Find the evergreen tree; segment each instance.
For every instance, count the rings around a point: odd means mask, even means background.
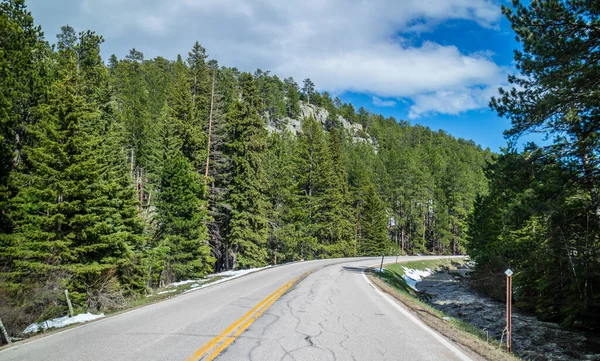
[[[299,252],[298,243],[300,236],[298,231],[299,228],[295,218],[295,213],[298,200],[297,187],[294,177],[294,168],[296,141],[294,136],[289,133],[278,134],[274,133],[268,138],[268,150],[267,157],[265,162],[268,182],[268,196],[270,201],[269,216],[270,231],[269,236],[269,248],[274,264],[298,260],[302,257]]]
[[[585,1],[572,1],[560,2],[544,1],[526,6],[515,0],[513,9],[503,6],[503,13],[508,17],[519,41],[523,44],[523,50],[515,52],[515,59],[522,76],[509,76],[509,82],[519,87],[508,91],[501,89],[499,98],[492,98],[491,105],[500,115],[510,117],[513,126],[506,136],[517,137],[528,132],[544,131],[557,136],[551,150],[554,154],[562,154],[579,175],[578,180],[589,193],[592,203],[590,207],[600,229],[600,197],[598,191],[600,180],[600,137],[600,103],[596,95],[600,66],[596,60],[599,53],[600,37],[597,31],[600,22],[597,4]]]
[[[318,226],[317,236],[322,244],[322,251],[325,257],[335,257],[350,256],[355,254],[354,239],[354,230],[350,195],[348,191],[347,177],[343,161],[339,134],[335,128],[331,128],[329,140],[329,146],[325,153],[330,159],[324,159],[324,163],[321,165],[320,184],[318,204],[318,210],[316,218]]]
[[[132,49],[126,59],[121,61],[115,71],[115,76],[114,87],[118,95],[119,109],[122,111],[120,116],[123,120],[127,137],[127,147],[132,150],[132,156],[130,160],[134,167],[138,166],[142,167],[146,165],[153,151],[151,145],[156,136],[156,130],[153,125],[157,123],[152,121],[152,116],[149,106],[149,94],[144,76],[143,61],[143,54],[135,49]]]
[[[515,256],[504,258],[513,262],[516,272],[515,283],[527,290],[530,303],[540,302],[536,309],[541,314],[571,325],[576,321],[589,323],[588,315],[598,311],[600,304],[600,296],[594,291],[600,284],[600,278],[595,270],[600,269],[600,198],[598,191],[600,180],[600,103],[597,96],[599,75],[598,61],[600,38],[598,27],[600,23],[598,4],[591,1],[537,1],[527,5],[515,0],[512,7],[502,7],[511,24],[523,49],[515,52],[515,61],[521,74],[509,77],[509,82],[515,86],[511,90],[500,89],[500,96],[491,100],[491,107],[511,120],[512,128],[505,133],[511,142],[515,142],[521,135],[532,132],[544,132],[554,137],[552,144],[544,147],[531,146],[527,151],[531,156],[523,162],[534,168],[535,177],[527,181],[517,193],[521,202],[534,198],[535,202],[526,202],[526,206],[520,206],[508,201],[504,211],[521,217],[507,220],[505,230],[498,238],[513,245],[518,244],[515,234],[525,239],[544,240],[534,258],[525,260]],[[553,263],[556,265],[545,273],[530,271]],[[557,274],[559,269],[571,269],[570,273]],[[532,277],[521,277],[521,272]],[[550,288],[556,293],[549,296]],[[522,209],[528,209],[524,215]]]
[[[28,127],[35,122],[34,109],[45,98],[45,94],[51,81],[47,61],[50,56],[49,46],[43,41],[43,34],[39,26],[35,26],[33,17],[26,7],[24,0],[0,1],[0,50],[0,107],[0,208],[5,209],[5,202],[14,195],[15,190],[8,187],[9,174],[21,163],[22,158],[21,149],[29,142]],[[12,225],[5,211],[0,213],[0,234],[11,231]]]
[[[364,204],[360,211],[360,241],[358,245],[359,254],[365,256],[376,256],[389,253],[389,247],[387,227],[388,222],[384,204],[373,185],[369,184],[365,188]]]
[[[101,308],[106,305],[97,296],[102,293],[105,300],[118,301],[120,292],[116,275],[121,264],[129,256],[132,233],[117,202],[111,200],[114,183],[102,182],[109,166],[102,156],[102,149],[94,135],[99,113],[96,109],[87,105],[81,94],[81,81],[73,57],[67,53],[66,69],[62,72],[62,79],[53,86],[48,103],[40,107],[40,119],[32,128],[34,142],[22,150],[28,171],[13,175],[12,182],[19,191],[11,202],[11,217],[15,222],[15,232],[4,239],[3,258],[13,259],[8,286],[17,293],[26,294],[32,285],[55,281],[57,277],[67,279],[76,305],[86,304],[92,308]]]
[[[231,217],[229,223],[228,244],[236,256],[235,267],[239,268],[258,267],[266,264],[268,258],[266,250],[268,228],[266,215],[267,205],[265,184],[264,159],[266,148],[266,130],[264,124],[257,111],[260,102],[252,74],[245,73],[240,76],[241,90],[241,99],[233,103],[227,116],[227,120],[230,131],[230,138],[227,144],[227,149],[232,161],[231,178],[229,185],[228,203],[231,207]]]
[[[285,105],[288,118],[289,117],[295,119],[300,116],[300,107],[299,103],[300,99],[300,90],[298,85],[291,76],[288,78],[284,79],[284,83]]]
[[[311,97],[315,92],[315,86],[313,82],[308,78],[305,78],[303,82],[302,94],[303,94],[305,100],[309,103],[311,103]]]
[[[205,143],[206,145],[206,134],[203,128],[205,120],[199,118],[200,114],[197,107],[194,103],[194,95],[193,93],[194,85],[190,77],[191,70],[186,67],[184,63],[180,62],[175,62],[175,74],[172,86],[168,98],[170,112],[170,118],[175,124],[175,129],[177,137],[182,140],[182,152],[196,170],[204,169],[206,156]]]
[[[294,174],[297,181],[298,200],[295,205],[295,218],[297,223],[298,233],[303,236],[298,241],[300,249],[301,258],[312,258],[326,252],[324,248],[325,243],[318,244],[319,231],[322,227],[319,212],[320,200],[325,189],[324,182],[332,180],[331,159],[327,143],[322,126],[312,117],[302,120],[302,131],[298,137],[298,144],[296,152],[295,170]]]
[[[208,56],[206,53],[206,49],[197,42],[196,41],[192,49],[188,54],[187,64],[189,69],[189,80],[191,84],[192,100],[195,106],[194,110],[198,114],[194,115],[199,119],[208,119],[208,111],[210,102],[211,84],[211,78],[209,74],[209,70],[206,63]]]
[[[207,227],[208,219],[205,182],[194,170],[188,159],[183,154],[181,150],[181,140],[177,137],[172,121],[168,117],[169,109],[164,109],[163,114],[163,120],[160,139],[161,149],[158,155],[158,176],[157,229],[154,242],[160,250],[159,254],[163,257],[160,261],[161,266],[156,267],[156,271],[160,271],[159,284],[163,284],[190,278],[200,278],[211,271],[214,260],[211,256],[208,241]]]

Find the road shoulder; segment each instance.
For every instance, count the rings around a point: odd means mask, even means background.
[[[462,329],[447,320],[442,316],[431,310],[418,300],[402,292],[391,286],[375,275],[373,271],[366,270],[365,275],[369,281],[382,292],[390,296],[399,303],[406,308],[416,317],[427,326],[451,341],[461,349],[465,353],[475,360],[512,361],[517,361],[520,359],[508,354],[497,347]]]

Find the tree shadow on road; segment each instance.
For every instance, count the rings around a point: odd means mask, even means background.
[[[342,268],[342,272],[348,272],[362,274],[363,272],[366,273],[372,272],[369,267],[357,267],[347,266],[343,266]]]

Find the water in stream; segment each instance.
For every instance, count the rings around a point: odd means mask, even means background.
[[[505,325],[506,305],[502,303],[494,301],[478,293],[470,288],[464,276],[466,272],[439,272],[425,278],[416,286],[420,291],[425,293],[425,300],[431,305],[449,315],[460,319],[478,327],[488,334],[490,338],[501,339]],[[565,330],[553,323],[539,321],[536,317],[523,314],[513,308],[513,352],[522,359],[536,361],[549,360],[600,361],[600,344],[591,341],[599,335],[587,335],[583,333]]]

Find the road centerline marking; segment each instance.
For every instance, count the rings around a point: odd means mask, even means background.
[[[234,341],[278,299],[286,293],[290,289],[303,279],[309,273],[306,273],[286,283],[274,292],[260,302],[244,315],[207,343],[197,350],[189,357],[184,361],[196,361],[201,360],[210,361],[215,358]],[[205,360],[203,357],[214,348],[214,351]]]

